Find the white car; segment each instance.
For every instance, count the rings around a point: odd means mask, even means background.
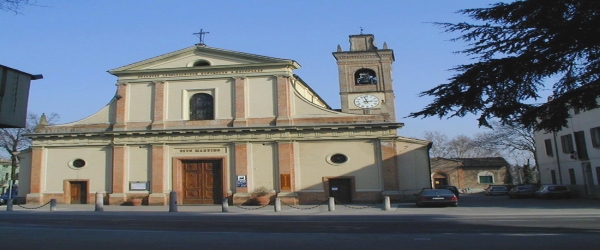
[[[485,189],[485,195],[507,195],[509,190],[508,189],[506,186],[491,186]]]

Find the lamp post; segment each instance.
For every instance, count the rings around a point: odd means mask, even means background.
[[[9,185],[8,189],[9,191],[9,199],[13,199],[12,194],[15,183],[16,177],[17,162],[19,151],[14,151],[12,152],[11,153],[11,170],[10,177],[8,181]]]

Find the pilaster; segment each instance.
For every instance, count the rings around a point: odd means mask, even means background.
[[[128,96],[128,85],[123,83],[117,83],[116,106],[116,115],[115,119],[116,121],[112,129],[116,131],[121,131],[126,129],[127,106],[128,99],[127,94]]]
[[[248,160],[248,152],[249,148],[247,143],[236,143],[235,146],[235,170],[236,176],[248,176],[249,161]],[[237,187],[237,184],[236,186],[236,193],[248,193],[248,187]]]
[[[249,180],[248,179],[249,168],[252,166],[249,166],[248,154],[249,147],[247,143],[235,143],[234,148],[235,176],[246,176],[246,185]],[[249,197],[248,191],[248,187],[238,187],[236,182],[235,191],[233,197],[233,204],[242,204],[248,201]]]
[[[164,182],[165,182],[165,160],[165,145],[152,145],[152,160],[151,164],[152,168],[151,173],[151,193],[148,201],[149,205],[167,205],[167,199]]]
[[[397,191],[399,188],[399,181],[397,161],[396,145],[393,140],[385,141],[381,140],[378,148],[381,152],[381,161],[383,173],[384,189],[386,191]]]
[[[291,89],[290,80],[288,76],[276,76],[277,96],[277,115],[276,124],[285,126],[286,125],[293,125],[293,122],[291,118],[292,109],[291,106],[291,94],[292,90]]]
[[[280,175],[280,180],[284,176],[289,176],[290,183],[284,183],[286,184],[280,182],[280,188],[281,192],[292,192],[296,191],[295,182],[296,178],[295,177],[295,167],[294,142],[280,142],[276,145],[278,146],[277,154],[278,160],[278,171]]]
[[[247,112],[246,96],[247,96],[246,88],[247,84],[247,78],[235,78],[235,94],[234,92],[235,100],[235,119],[233,123],[235,127],[244,127],[248,125],[246,118]]]
[[[152,130],[160,130],[165,128],[164,120],[165,112],[165,89],[166,85],[164,81],[154,81],[153,102],[154,103],[153,108],[153,122],[151,126]]]
[[[46,177],[42,174],[46,172],[45,171],[44,162],[45,162],[44,155],[45,149],[38,147],[33,147],[31,154],[32,159],[31,160],[30,193],[26,197],[26,202],[34,204],[43,204],[43,194],[41,194],[42,191],[43,181]]]
[[[112,193],[109,194],[109,204],[113,204],[117,205],[125,202],[125,190],[127,186],[127,182],[126,175],[127,171],[126,164],[126,160],[127,146],[113,146],[113,150],[112,155],[113,155],[112,162]]]

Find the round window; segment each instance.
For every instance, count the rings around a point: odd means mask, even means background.
[[[77,159],[73,160],[70,164],[72,167],[77,168],[81,168],[85,166],[86,164],[86,162],[82,159]]]
[[[334,154],[330,157],[330,161],[333,163],[337,164],[341,164],[346,162],[348,161],[348,157],[346,155],[337,153],[339,154]]]

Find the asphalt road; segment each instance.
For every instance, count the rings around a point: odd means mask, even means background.
[[[320,208],[309,210],[287,210],[277,213],[267,209],[254,211],[232,208],[232,213],[225,213],[202,206],[202,212],[197,211],[173,213],[154,211],[124,211],[92,212],[66,208],[55,212],[42,212],[25,210],[0,212],[0,249],[312,249],[544,249],[600,249],[600,200],[575,199],[565,200],[509,199],[505,196],[489,197],[478,194],[462,195],[459,207],[416,208],[413,204],[394,204],[393,211],[383,211],[379,208],[355,209],[340,206],[332,212]]]

